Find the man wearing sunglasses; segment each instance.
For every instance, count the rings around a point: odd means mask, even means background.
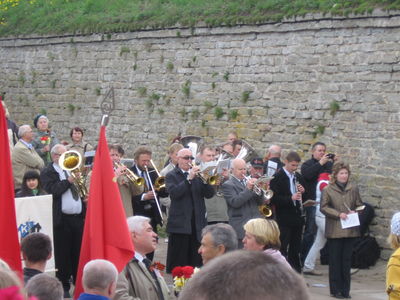
[[[167,231],[169,235],[169,239],[167,255],[167,273],[170,273],[175,266],[189,266],[198,267],[202,265],[202,260],[197,251],[200,245],[202,229],[207,225],[205,203],[203,198],[210,198],[215,194],[214,189],[211,185],[205,184],[197,175],[200,167],[191,165],[194,158],[189,149],[185,148],[178,152],[178,166],[166,175],[166,187],[171,199],[171,204],[167,226]]]

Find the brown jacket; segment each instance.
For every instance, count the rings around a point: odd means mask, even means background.
[[[325,236],[328,238],[340,238],[357,237],[360,235],[358,226],[345,229],[342,229],[340,219],[339,217],[340,213],[348,213],[349,209],[355,211],[356,207],[363,205],[358,188],[355,184],[349,182],[343,192],[335,183],[331,184],[326,188],[324,189],[321,203],[320,210],[326,217]]]
[[[14,188],[17,189],[21,188],[21,186],[25,172],[32,170],[36,170],[40,174],[41,169],[44,167],[44,162],[34,149],[30,149],[24,144],[19,140],[14,147],[12,154],[12,164],[14,180]]]

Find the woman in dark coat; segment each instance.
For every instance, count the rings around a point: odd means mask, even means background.
[[[325,234],[328,240],[329,258],[329,280],[331,296],[341,299],[346,298],[351,298],[349,293],[351,274],[350,276],[352,249],[355,239],[360,236],[359,230],[359,226],[355,226],[343,229],[342,227],[341,220],[346,220],[350,214],[354,214],[357,207],[363,206],[358,188],[355,184],[349,181],[350,173],[349,165],[343,162],[336,162],[333,167],[333,172],[329,186],[324,189],[323,197],[321,203],[320,210],[326,217],[326,221]]]

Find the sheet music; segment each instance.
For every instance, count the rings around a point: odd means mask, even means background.
[[[217,167],[217,173],[220,174],[225,170],[223,169],[225,169],[229,170],[230,168],[231,159],[227,158],[229,159],[221,160],[219,161]]]
[[[342,219],[340,220],[341,222],[342,229],[350,228],[352,227],[359,226],[360,224],[358,213],[349,213],[351,214],[347,214],[347,219],[345,220]]]
[[[277,163],[270,160],[268,162],[267,173],[268,177],[272,177],[276,172],[278,165]]]

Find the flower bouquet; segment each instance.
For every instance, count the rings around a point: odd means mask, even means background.
[[[180,291],[184,288],[185,285],[192,276],[195,273],[200,269],[196,268],[195,268],[191,266],[184,266],[182,267],[178,266],[174,268],[173,267],[172,274],[174,282],[174,292],[176,296],[178,296]]]
[[[50,135],[45,135],[41,137],[40,136],[40,140],[42,144],[46,145],[50,145],[51,141],[51,139]],[[51,160],[50,151],[47,151],[46,154],[46,162],[51,162]]]

